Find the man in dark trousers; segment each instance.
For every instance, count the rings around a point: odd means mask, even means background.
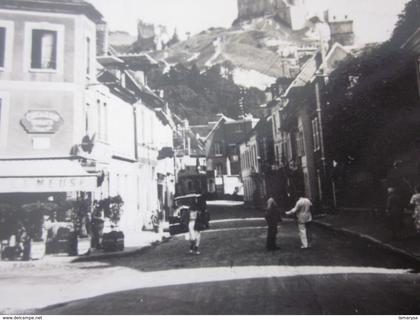
[[[400,239],[402,231],[403,223],[403,218],[404,204],[401,195],[397,192],[395,187],[392,186],[388,188],[387,209],[387,213],[389,217],[389,224],[392,234],[393,239]]]
[[[273,197],[270,196],[267,201],[266,213],[265,217],[268,226],[267,235],[266,250],[271,251],[278,250],[279,248],[276,244],[276,237],[278,229],[278,224],[280,220],[280,217],[277,203],[276,202]]]

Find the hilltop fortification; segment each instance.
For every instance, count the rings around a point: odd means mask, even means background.
[[[238,0],[238,17],[236,22],[239,22],[250,19],[267,15],[275,15],[282,19],[292,30],[297,30],[302,29],[305,25],[307,14],[305,3],[305,0]]]

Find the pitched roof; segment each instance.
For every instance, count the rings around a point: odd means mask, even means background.
[[[322,70],[322,72],[327,74],[331,71],[331,67],[335,67],[329,65],[332,63],[333,55],[340,50],[346,55],[352,55],[345,47],[338,43],[334,43],[325,58],[323,62],[319,51],[316,53],[305,63],[300,72],[284,93],[282,96],[284,97],[288,96],[290,92],[294,89],[303,87],[312,82],[316,74]]]
[[[198,134],[201,138],[205,138],[211,132],[212,128],[212,126],[208,124],[204,125],[202,125],[190,126],[190,130],[196,135]]]

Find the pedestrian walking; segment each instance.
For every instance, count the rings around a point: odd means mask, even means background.
[[[201,231],[205,229],[204,228],[202,221],[202,214],[196,202],[193,202],[195,203],[191,205],[189,209],[189,220],[188,227],[189,231],[190,247],[190,253],[198,255],[200,254],[199,248],[201,240]]]
[[[267,201],[267,204],[265,218],[268,227],[267,231],[266,250],[271,251],[278,250],[279,248],[276,243],[276,238],[278,230],[278,224],[280,220],[279,208],[274,198],[270,196]]]
[[[414,225],[418,234],[420,235],[420,185],[419,185],[415,187],[415,194],[412,195],[410,202],[411,205],[414,205],[414,212],[412,216],[414,220]]]
[[[312,220],[312,215],[310,209],[312,205],[311,201],[307,198],[301,196],[296,203],[294,208],[286,212],[287,215],[291,215],[293,214],[296,216],[301,244],[301,249],[305,249],[310,247],[312,238],[311,232],[309,224]]]
[[[403,220],[404,204],[400,194],[397,192],[395,187],[391,186],[392,187],[388,187],[387,209],[388,221],[389,228],[391,231],[393,239],[400,239],[402,231],[403,224]]]

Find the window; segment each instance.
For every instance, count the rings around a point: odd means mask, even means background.
[[[302,129],[301,131],[300,129],[296,137],[297,147],[297,152],[299,157],[301,157],[305,156],[304,141],[304,137]]]
[[[103,103],[99,100],[97,100],[97,106],[98,118],[97,116],[98,122],[98,126],[97,130],[98,138],[99,139],[103,141],[107,141],[108,126],[107,119],[107,105],[104,101]]]
[[[0,27],[0,68],[4,68],[5,66],[6,45],[6,28],[4,27]]]
[[[320,136],[319,123],[318,118],[316,118],[312,120],[312,128],[314,147],[314,151],[318,151],[320,148]]]
[[[214,152],[216,156],[221,156],[222,154],[222,147],[220,142],[216,142],[214,146]]]
[[[57,31],[46,30],[34,29],[32,33],[31,64],[30,65],[32,69],[50,69],[54,70],[57,69]]]
[[[86,105],[85,118],[85,132],[87,136],[89,133],[89,113],[90,105],[88,104]]]
[[[243,156],[244,169],[248,168],[247,167],[247,152],[245,149]]]
[[[255,146],[253,145],[252,147],[251,145],[250,152],[251,168],[254,168],[255,170],[255,161],[254,152]]]
[[[102,105],[103,110],[102,113],[102,138],[106,141],[107,141],[108,131],[107,114],[108,110],[107,105],[108,104],[104,102]]]
[[[98,98],[96,105],[97,113],[97,138],[99,139],[101,138],[102,128],[102,113],[101,102]]]
[[[287,136],[283,131],[281,135],[282,137],[280,145],[280,150],[281,154],[280,159],[280,164],[282,167],[285,163],[288,155],[288,141]]]
[[[5,147],[7,143],[8,123],[8,118],[9,98],[7,93],[0,93],[0,147]]]
[[[2,117],[3,119],[2,112],[2,105],[3,101],[0,97],[0,131],[1,133],[2,125]]]
[[[254,156],[255,168],[259,167],[258,166],[258,158],[257,147],[258,146],[254,145]]]
[[[0,20],[0,70],[6,70],[11,69],[13,52],[14,22],[5,20]]]
[[[88,77],[91,73],[91,42],[90,38],[87,37],[86,40],[86,73]]]
[[[25,34],[24,41],[25,45],[23,49],[24,54],[24,67],[26,71],[40,73],[53,73],[62,74],[64,70],[64,49],[65,27],[61,24],[52,24],[45,22],[25,22]],[[82,43],[83,49],[84,51],[84,43]]]
[[[289,161],[293,160],[293,150],[292,139],[292,135],[289,133],[287,133],[286,138],[287,152],[288,159]]]
[[[230,159],[232,162],[236,162],[240,160],[239,159],[237,153],[237,149],[236,145],[229,145],[229,153]]]
[[[216,176],[222,176],[223,174],[223,166],[221,164],[217,164],[216,167]]]

